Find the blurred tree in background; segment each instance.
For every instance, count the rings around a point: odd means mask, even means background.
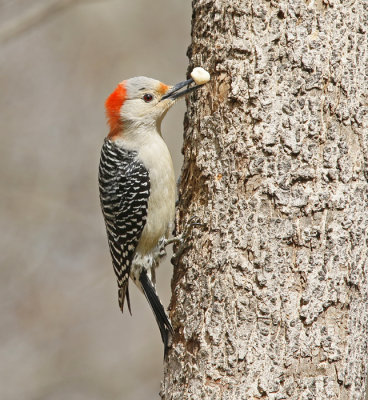
[[[0,150],[1,202],[0,339],[0,399],[5,400],[90,400],[113,399],[138,400],[157,397],[162,376],[162,343],[154,318],[143,297],[135,289],[131,292],[133,317],[128,314],[122,316],[117,303],[116,285],[99,204],[97,178],[100,149],[107,132],[104,113],[104,101],[119,81],[136,75],[145,75],[173,84],[185,78],[188,62],[185,54],[190,38],[190,3],[185,1],[111,0],[68,1],[64,0],[1,0],[0,5],[0,79],[1,141]],[[182,123],[184,107],[184,101],[172,110],[163,123],[163,134],[175,158],[177,172],[181,164]],[[159,291],[165,304],[169,302],[172,267],[168,262],[159,269]]]

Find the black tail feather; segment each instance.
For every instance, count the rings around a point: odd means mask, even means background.
[[[149,279],[145,270],[142,270],[140,277],[140,280],[144,294],[148,301],[155,316],[161,335],[164,346],[164,359],[166,359],[167,355],[169,335],[173,333],[173,329],[164,309],[163,305],[162,305],[154,287]]]
[[[126,282],[126,283],[123,287],[118,289],[118,292],[119,306],[122,312],[123,312],[124,307],[124,303],[125,297],[127,300],[128,309],[130,314],[131,315],[132,315],[130,301],[128,286],[128,282]]]

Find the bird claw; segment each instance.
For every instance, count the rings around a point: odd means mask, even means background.
[[[173,238],[166,240],[165,239],[164,247],[165,247],[170,244],[174,244],[178,245],[178,249],[177,250],[173,255],[173,259],[177,259],[182,253],[185,247],[186,240],[191,236],[192,230],[195,226],[204,226],[204,224],[200,223],[200,219],[196,216],[192,216],[186,223],[184,227],[183,232],[179,235]]]
[[[180,235],[182,243],[183,241],[184,243],[186,239],[191,236],[192,230],[195,226],[204,226],[204,224],[200,222],[200,221],[199,217],[193,216],[186,222],[182,234]]]
[[[180,244],[184,243],[187,238],[189,237],[194,226],[201,226],[205,225],[199,222],[199,218],[195,216],[193,216],[185,224],[183,232],[179,235],[170,239],[165,239],[163,245],[164,248],[169,245],[174,243],[176,244]]]

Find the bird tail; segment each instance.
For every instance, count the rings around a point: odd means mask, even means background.
[[[146,269],[142,269],[140,276],[140,282],[145,296],[148,301],[156,319],[161,335],[164,346],[164,359],[167,359],[168,344],[169,336],[173,334],[173,329],[164,309],[163,305],[162,305],[154,287],[147,275]]]
[[[131,315],[132,315],[131,310],[130,300],[128,286],[129,281],[127,280],[123,285],[122,287],[119,287],[118,292],[119,307],[120,307],[122,313],[123,313],[125,297],[127,300],[128,309],[130,314]]]

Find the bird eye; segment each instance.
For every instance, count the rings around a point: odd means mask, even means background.
[[[148,103],[149,102],[151,102],[153,98],[154,97],[150,94],[146,94],[143,96],[143,100]]]

